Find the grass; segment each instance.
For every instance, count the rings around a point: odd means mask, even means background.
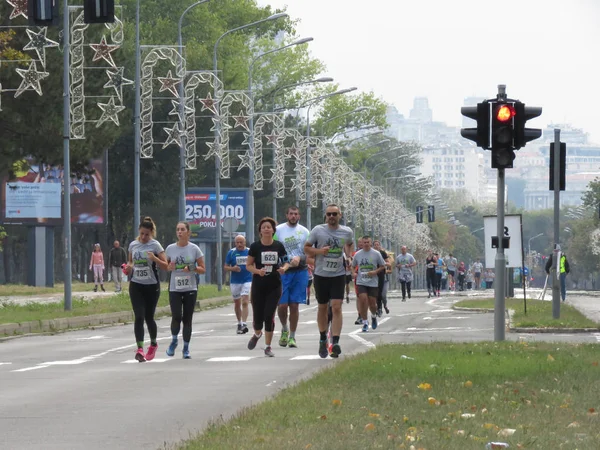
[[[334,450],[363,449],[482,450],[489,441],[506,442],[514,449],[600,449],[600,371],[597,345],[561,345],[542,343],[529,344],[524,341],[519,343],[450,344],[444,343],[381,346],[365,354],[349,358],[305,381],[284,390],[273,399],[243,411],[229,422],[213,424],[201,435],[176,447],[182,450],[219,449],[288,449]]]
[[[514,314],[512,318],[511,326],[515,327],[532,328],[600,328],[600,324],[589,319],[578,310],[567,304],[561,302],[560,319],[553,319],[552,314],[552,302],[530,299],[527,300],[527,315],[524,311],[524,304],[523,299],[515,298],[510,298],[505,301],[506,308],[514,310]],[[494,309],[494,299],[479,299],[477,300],[466,300],[455,303],[454,306],[469,308],[483,308]]]
[[[99,297],[92,300],[84,300],[80,298],[72,298],[72,311],[64,311],[63,303],[30,303],[23,305],[0,300],[0,323],[20,323],[29,321],[53,319],[116,312],[131,311],[131,304],[127,292],[104,297]],[[198,290],[198,299],[203,299],[223,297],[229,295],[229,290],[225,287],[220,293],[215,285],[201,285]],[[169,304],[167,291],[162,291],[158,306],[165,306]]]
[[[11,296],[29,296],[33,295],[37,296],[42,295],[64,293],[64,283],[57,283],[52,287],[40,287],[17,284],[0,284],[0,298]],[[92,291],[93,287],[93,283],[83,283],[76,281],[72,281],[72,292],[79,292]],[[112,282],[106,282],[105,287],[112,288],[114,286]],[[128,283],[122,283],[123,289],[127,289]]]

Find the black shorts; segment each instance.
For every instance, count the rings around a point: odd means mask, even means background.
[[[370,287],[361,285],[357,285],[357,291],[359,295],[361,294],[365,294],[369,297],[377,298],[379,295],[379,287]]]
[[[348,284],[352,282],[353,280],[353,278],[351,274],[346,274],[345,277],[346,277],[345,280],[346,284]]]
[[[453,270],[449,270],[447,271],[448,275],[449,275],[453,277],[455,277],[455,271]]]
[[[326,277],[314,275],[314,283],[315,295],[319,304],[326,304],[331,300],[343,300],[345,295],[346,275],[342,275],[333,277]]]

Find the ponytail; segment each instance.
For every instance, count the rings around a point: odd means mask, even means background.
[[[148,230],[151,232],[151,236],[156,239],[156,226],[152,218],[148,216],[145,216],[140,224],[139,229],[143,228]],[[138,235],[138,239],[139,241],[139,237]]]

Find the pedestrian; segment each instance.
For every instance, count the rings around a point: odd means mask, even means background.
[[[204,255],[197,245],[189,241],[191,234],[190,226],[186,221],[179,221],[176,226],[177,242],[168,246],[165,252],[166,256],[166,263],[161,260],[157,262],[160,267],[170,272],[169,293],[169,302],[172,316],[171,323],[171,330],[172,340],[166,351],[167,356],[173,357],[178,344],[178,335],[183,322],[183,346],[182,355],[184,359],[191,359],[189,348],[192,332],[192,320],[197,298],[197,275],[206,273]]]
[[[113,248],[109,251],[109,261],[108,266],[110,267],[112,279],[115,285],[115,292],[121,292],[122,288],[121,286],[122,280],[122,266],[127,263],[127,255],[125,250],[120,246],[120,242],[116,239],[113,244]]]
[[[229,250],[225,259],[224,269],[230,272],[230,288],[234,304],[234,311],[237,321],[237,334],[244,334],[248,332],[247,320],[249,309],[249,298],[251,289],[252,275],[247,269],[247,259],[249,250],[246,245],[246,240],[244,236],[238,234],[234,241],[235,247]]]
[[[466,272],[467,270],[464,262],[462,260],[459,265],[457,270],[458,272],[458,277],[459,289],[460,291],[464,291],[465,285]]]
[[[93,269],[94,279],[94,292],[97,292],[98,288],[98,284],[100,284],[101,289],[104,293],[105,291],[103,284],[104,260],[102,251],[99,243],[94,244],[94,249],[91,256],[89,269],[92,271]]]
[[[266,346],[264,350],[265,356],[274,357],[271,346],[274,328],[274,318],[282,291],[281,275],[287,271],[290,265],[287,261],[287,255],[284,245],[280,242],[273,239],[277,225],[274,219],[265,216],[258,224],[259,240],[250,245],[246,265],[247,270],[253,274],[251,289],[251,300],[253,311],[253,326],[254,332],[247,346],[249,350],[253,350],[263,333],[263,326],[265,330],[265,340]]]
[[[374,331],[378,325],[377,318],[378,314],[377,301],[379,293],[378,274],[385,271],[386,263],[380,251],[371,248],[371,236],[362,236],[363,248],[356,253],[353,260],[353,266],[358,289],[358,298],[363,326],[362,331],[367,332],[369,327],[368,323],[368,311],[370,308],[371,314],[371,326]]]
[[[451,291],[456,291],[456,269],[458,264],[457,259],[450,252],[447,258],[446,257],[445,263],[447,268],[448,290]]]
[[[564,252],[561,252],[561,248],[559,244],[556,244],[555,248],[555,252],[553,252],[557,254],[557,259],[559,262],[556,268],[556,276],[558,277],[560,284],[560,292],[562,301],[565,302],[566,300],[566,275],[570,273],[570,265]],[[549,276],[553,263],[553,254],[550,254],[545,266],[545,271]]]
[[[160,284],[157,269],[158,261],[167,262],[164,250],[160,243],[156,240],[156,226],[151,217],[145,216],[139,226],[139,236],[129,244],[128,253],[128,264],[125,269],[130,278],[129,293],[134,314],[134,331],[137,347],[135,358],[138,362],[151,361],[155,356],[158,348],[157,341],[157,325],[154,317],[156,308],[160,295]],[[150,344],[145,354],[143,349],[144,341],[144,320],[147,326],[150,337]]]
[[[326,224],[321,224],[314,227],[306,241],[304,250],[307,255],[315,258],[315,268],[314,279],[315,293],[318,303],[317,323],[320,335],[318,354],[321,358],[325,358],[329,355],[334,358],[338,357],[342,351],[339,342],[343,323],[342,312],[342,306],[345,290],[346,273],[344,255],[353,255],[354,241],[354,234],[351,228],[339,224],[343,214],[337,204],[329,204],[326,208]],[[332,343],[331,352],[328,348],[328,307],[331,302],[332,320],[331,325]]]
[[[431,298],[432,292],[434,297],[436,296],[436,275],[437,259],[430,249],[425,260],[426,268],[426,282],[428,293],[428,298]]]
[[[405,302],[407,294],[409,299],[411,298],[411,286],[413,278],[412,267],[416,266],[416,261],[412,254],[407,253],[407,246],[401,246],[401,253],[396,260],[396,266],[398,270],[398,280],[401,284],[402,296],[402,301]]]
[[[479,258],[475,262],[472,267],[474,276],[475,289],[478,290],[481,288],[481,277],[483,269],[483,266]]]
[[[495,276],[495,274],[492,269],[487,269],[484,276],[485,281],[486,285],[486,289],[492,289]]]

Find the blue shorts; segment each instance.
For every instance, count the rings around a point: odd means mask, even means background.
[[[309,279],[308,270],[299,270],[297,271],[287,272],[281,276],[282,286],[282,293],[279,304],[288,304],[292,303],[299,304],[306,304],[306,293]]]

